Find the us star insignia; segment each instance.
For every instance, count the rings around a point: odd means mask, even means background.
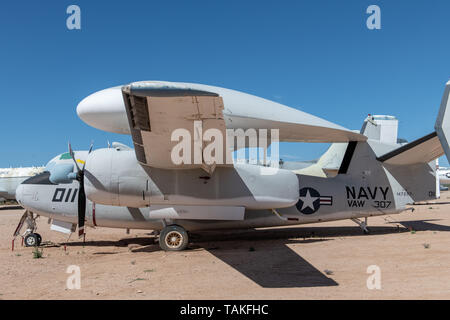
[[[300,190],[300,195],[299,200],[296,206],[299,211],[304,214],[313,214],[319,209],[321,205],[327,205],[331,206],[333,201],[332,200],[332,196],[321,196],[318,191],[314,189],[309,187],[305,187]]]

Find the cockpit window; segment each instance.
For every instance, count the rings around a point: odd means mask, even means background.
[[[35,176],[29,178],[22,182],[22,184],[26,184],[43,185],[56,185],[49,180],[50,174],[50,172],[46,171],[43,172]]]

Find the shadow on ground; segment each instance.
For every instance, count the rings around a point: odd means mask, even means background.
[[[349,226],[326,227],[322,226],[314,227],[302,227],[292,227],[273,229],[257,229],[228,231],[208,231],[195,233],[191,238],[194,242],[215,241],[244,240],[259,240],[282,239],[286,239],[293,238],[307,240],[307,239],[328,238],[351,236],[366,236],[358,226],[353,227]],[[399,222],[394,226],[379,226],[369,227],[370,235],[378,235],[405,232],[409,231],[408,227],[402,227]]]
[[[23,210],[24,208],[18,205],[9,205],[5,206],[1,206],[0,208],[0,211],[5,210]]]
[[[295,227],[272,229],[204,232],[200,232],[192,235],[189,250],[206,250],[214,256],[227,264],[260,286],[266,288],[285,288],[338,286],[338,283],[316,268],[288,246],[292,244],[308,244],[326,241],[333,241],[332,237],[349,236],[364,236],[359,226],[351,227],[346,226],[342,227]],[[103,241],[69,242],[66,246],[72,246],[125,247],[130,246],[132,252],[152,252],[160,250],[153,236],[136,238],[127,238],[116,241]],[[394,226],[370,227],[371,235],[377,235],[402,232],[406,232],[410,230],[398,224]],[[108,252],[97,252],[98,255],[107,254],[113,254]],[[135,249],[131,245],[138,245]]]
[[[89,247],[128,247],[129,245],[133,245],[146,246],[151,245],[155,243],[155,237],[140,237],[138,238],[126,238],[115,241],[104,240],[86,241],[76,241],[63,243],[60,245],[65,245],[68,247],[86,246]]]
[[[332,237],[347,236],[364,236],[360,228],[356,227],[298,227],[274,229],[250,230],[227,232],[206,232],[198,233],[194,238],[191,248],[201,247],[262,287],[271,288],[326,287],[339,285],[333,279],[325,275],[324,271],[320,271],[288,246],[292,244],[306,244],[333,240]],[[385,234],[403,232],[407,233],[408,229],[397,226],[370,227],[371,234]]]
[[[431,219],[430,220],[426,220],[404,221],[398,221],[397,223],[401,224],[408,229],[411,229],[417,231],[446,231],[446,232],[450,231],[450,226],[444,225],[440,225],[435,223],[431,223],[429,222],[436,221],[442,221],[439,219]]]
[[[210,253],[260,286],[264,288],[290,288],[307,287],[338,286],[337,282],[327,276],[290,248],[289,249],[288,244],[309,243],[328,240],[324,239],[306,240],[284,240],[278,239],[273,241],[268,240],[248,243],[240,243],[231,242],[221,243],[219,248],[206,248]]]

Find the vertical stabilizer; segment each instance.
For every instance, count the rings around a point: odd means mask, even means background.
[[[370,139],[379,141],[383,143],[390,144],[397,144],[398,126],[398,120],[394,116],[386,115],[369,115],[365,120],[361,129],[360,133],[365,135]]]
[[[450,91],[450,81],[448,81],[445,88],[440,107],[437,119],[435,125],[435,129],[445,154],[448,160],[450,161],[450,148],[449,144],[450,138],[450,99],[449,95]]]

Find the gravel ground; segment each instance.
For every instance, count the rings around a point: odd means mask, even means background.
[[[124,230],[104,228],[88,228],[85,244],[74,235],[68,243],[65,235],[50,231],[46,218],[41,217],[38,222],[38,231],[43,237],[43,258],[33,259],[33,248],[22,247],[18,238],[15,243],[15,250],[11,251],[11,236],[24,209],[15,207],[0,207],[0,299],[450,299],[450,204],[415,206],[415,212],[408,211],[398,215],[369,218],[371,235],[363,235],[358,226],[349,220],[301,226],[218,233],[213,232],[198,234],[185,252],[162,252],[147,231],[133,230],[128,235]],[[67,279],[72,275],[67,272],[68,266],[79,266],[81,273],[81,289],[67,289]],[[379,266],[381,288],[369,290],[367,286],[368,266]],[[439,202],[450,202],[450,193],[444,192]]]

